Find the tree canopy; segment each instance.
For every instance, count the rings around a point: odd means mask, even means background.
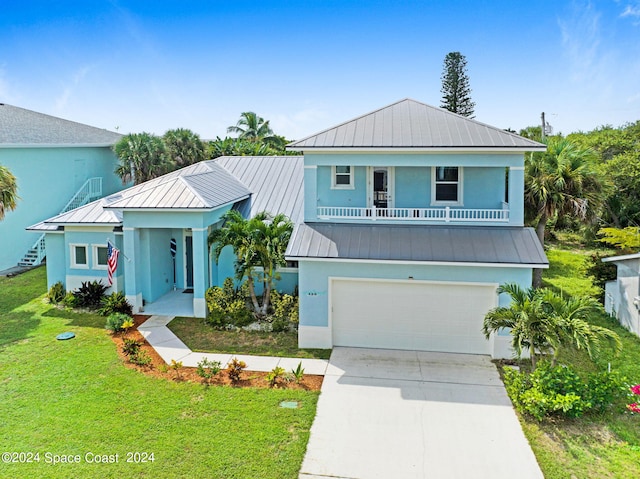
[[[467,62],[466,57],[459,52],[449,52],[444,59],[443,71],[441,76],[442,84],[442,100],[441,107],[450,111],[461,115],[467,117],[473,118],[475,105],[471,98],[471,91],[467,69]]]
[[[4,166],[0,165],[0,221],[4,219],[6,212],[15,210],[19,197],[17,193],[18,191],[17,181],[14,175]]]
[[[560,219],[567,215],[585,220],[595,220],[599,215],[605,195],[606,184],[597,170],[595,161],[597,157],[594,150],[582,147],[564,138],[558,137],[547,138],[547,151],[537,152],[525,158],[525,209],[529,220],[534,223],[540,243],[544,245],[547,222],[551,219]],[[541,283],[541,270],[534,270],[534,286],[539,287]]]

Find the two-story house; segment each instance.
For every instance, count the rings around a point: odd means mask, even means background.
[[[304,222],[297,227],[287,251],[287,259],[299,263],[300,322],[299,347],[348,346],[490,354],[495,357],[510,356],[508,331],[487,341],[481,331],[484,314],[497,305],[508,305],[508,298],[498,298],[497,285],[511,281],[528,288],[531,284],[532,268],[548,268],[546,256],[532,229],[524,227],[524,152],[545,150],[542,144],[410,99],[406,99],[290,144],[289,148],[304,152]]]
[[[532,269],[548,267],[547,259],[532,229],[524,227],[524,152],[544,150],[544,145],[422,103],[407,99],[288,145],[293,150],[301,150],[305,156],[265,157],[225,157],[193,165],[44,221],[30,229],[46,232],[48,285],[61,281],[69,290],[90,279],[106,280],[106,242],[111,241],[122,253],[112,290],[124,291],[137,312],[150,311],[175,290],[190,301],[189,316],[206,316],[205,291],[210,285],[219,285],[233,273],[234,254],[228,246],[216,263],[207,244],[208,233],[221,226],[223,213],[234,207],[248,217],[264,210],[288,215],[296,226],[286,255],[289,262],[278,288],[285,291],[300,290],[299,347],[353,346],[491,354],[495,357],[510,357],[508,332],[486,340],[481,331],[483,317],[491,307],[508,304],[508,298],[499,298],[496,289],[500,283],[515,282],[526,288],[531,285]]]
[[[39,264],[45,257],[44,242],[41,234],[36,235],[24,229],[42,219],[77,207],[123,188],[120,177],[114,173],[119,162],[111,147],[123,136],[117,133],[51,116],[6,104],[0,104],[0,164],[8,168],[17,179],[19,200],[15,210],[7,213],[0,225],[0,271],[22,264],[27,266]]]

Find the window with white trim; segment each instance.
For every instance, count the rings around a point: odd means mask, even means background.
[[[88,269],[88,244],[70,244],[70,249],[71,267],[74,268]]]
[[[108,259],[108,250],[106,245],[93,245],[93,269],[107,269]]]
[[[353,172],[354,168],[351,166],[332,166],[332,189],[354,189]]]
[[[432,204],[462,205],[462,168],[456,167],[448,167],[432,167]]]

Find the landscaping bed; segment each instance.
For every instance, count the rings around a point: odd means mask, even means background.
[[[224,369],[210,379],[205,381],[197,372],[197,368],[191,367],[184,367],[170,368],[155,350],[144,338],[137,329],[143,322],[147,320],[148,316],[138,315],[134,317],[134,326],[125,332],[111,334],[111,338],[117,348],[119,357],[128,368],[137,370],[145,375],[172,381],[187,382],[196,382],[205,384],[209,386],[225,386],[263,388],[298,389],[313,391],[319,391],[323,380],[323,376],[305,374],[300,381],[290,380],[280,377],[272,387],[267,378],[269,373],[245,370],[240,373],[240,379],[233,383]],[[123,346],[126,339],[138,341],[140,345],[140,350],[151,359],[149,365],[140,365],[132,363],[128,355],[123,352]]]
[[[215,329],[201,319],[178,317],[170,322],[167,327],[187,345],[192,351],[210,353],[225,353],[282,357],[303,358],[330,359],[331,349],[298,349],[297,336],[296,331],[274,333],[270,332],[235,330],[225,330]]]

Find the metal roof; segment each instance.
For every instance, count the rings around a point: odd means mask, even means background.
[[[129,188],[29,227],[33,231],[51,231],[62,225],[77,225],[84,224],[117,226],[122,223],[122,209],[171,209],[175,210],[198,209],[208,209],[238,201],[242,213],[248,216],[265,210],[275,214],[280,213],[286,214],[295,224],[303,221],[303,156],[286,156],[281,157],[224,157],[195,164]]]
[[[248,188],[253,193],[250,199],[238,208],[245,217],[250,217],[261,211],[266,211],[273,214],[283,213],[295,224],[301,223],[303,219],[303,205],[304,193],[303,189],[304,163],[303,156],[276,156],[248,157],[220,157],[215,160]]]
[[[410,99],[404,99],[395,103],[305,138],[289,144],[288,148],[295,150],[332,149],[402,148],[434,150],[460,149],[503,150],[512,150],[529,151],[546,149],[545,145],[465,117]]]
[[[53,146],[111,146],[121,139],[121,134],[79,123],[28,110],[10,105],[0,103],[0,147]]]
[[[107,197],[103,208],[114,209],[210,209],[217,207],[249,197],[252,193],[228,172],[214,161],[210,160],[192,165],[144,183]]]
[[[291,259],[314,258],[341,260],[373,260],[454,263],[469,263],[548,266],[548,261],[533,229],[516,227],[450,227],[426,225],[367,225],[306,223],[296,227],[285,256]]]

